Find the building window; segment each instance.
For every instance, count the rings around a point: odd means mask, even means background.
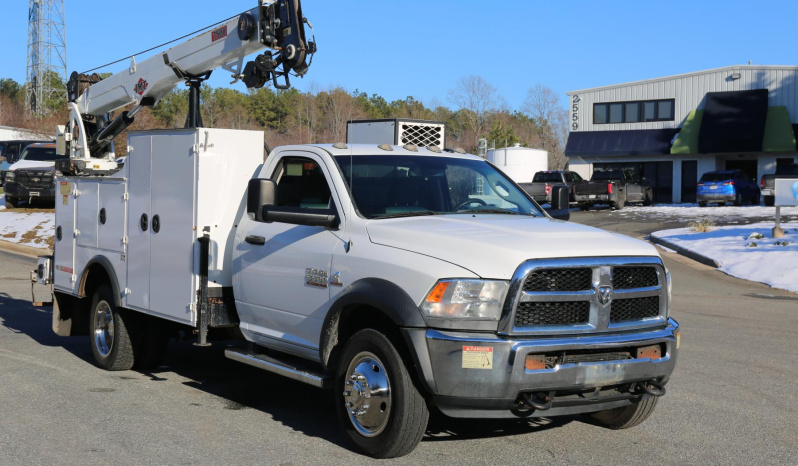
[[[596,124],[607,124],[607,104],[594,104],[594,115],[593,122]]]
[[[593,124],[631,123],[661,121],[674,121],[675,117],[674,113],[675,99],[664,99],[662,100],[639,101],[604,103],[594,103]]]
[[[609,123],[623,123],[623,103],[613,103],[609,105]]]

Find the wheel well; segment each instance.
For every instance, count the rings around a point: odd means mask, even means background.
[[[324,345],[322,353],[323,365],[332,371],[337,364],[337,360],[345,342],[358,331],[368,328],[378,330],[390,340],[403,357],[409,356],[407,347],[397,326],[388,316],[378,309],[372,306],[357,304],[352,304],[337,312],[332,318],[324,336]]]
[[[107,283],[111,286],[109,274],[103,265],[99,263],[95,263],[90,265],[84,273],[81,280],[79,288],[79,296],[83,298],[91,298],[99,285],[103,283]]]

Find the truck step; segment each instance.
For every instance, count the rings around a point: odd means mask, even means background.
[[[299,365],[293,362],[282,361],[276,358],[262,354],[250,352],[244,349],[234,348],[227,348],[225,351],[225,356],[230,359],[298,381],[306,383],[319,388],[332,388],[332,378],[328,375]]]

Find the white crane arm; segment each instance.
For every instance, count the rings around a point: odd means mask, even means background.
[[[237,30],[239,19],[234,19],[211,30],[194,37],[159,54],[137,64],[132,59],[129,69],[113,75],[89,87],[75,102],[81,114],[97,116],[112,112],[131,104],[140,104],[145,97],[151,97],[155,104],[186,78],[177,74],[183,72],[189,75],[199,75],[220,67],[230,68],[236,76],[241,74],[245,57],[267,48],[260,42],[260,21],[255,21],[256,32],[246,40],[240,39]],[[248,12],[253,18],[258,18],[260,8],[256,7]]]

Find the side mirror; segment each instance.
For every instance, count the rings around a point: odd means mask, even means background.
[[[550,208],[545,210],[553,218],[566,221],[570,220],[569,195],[568,187],[564,185],[561,185],[552,187]]]
[[[276,183],[270,179],[251,179],[248,184],[247,195],[247,213],[253,215],[254,220],[261,222],[265,221],[263,215],[263,207],[275,204],[276,200]]]

